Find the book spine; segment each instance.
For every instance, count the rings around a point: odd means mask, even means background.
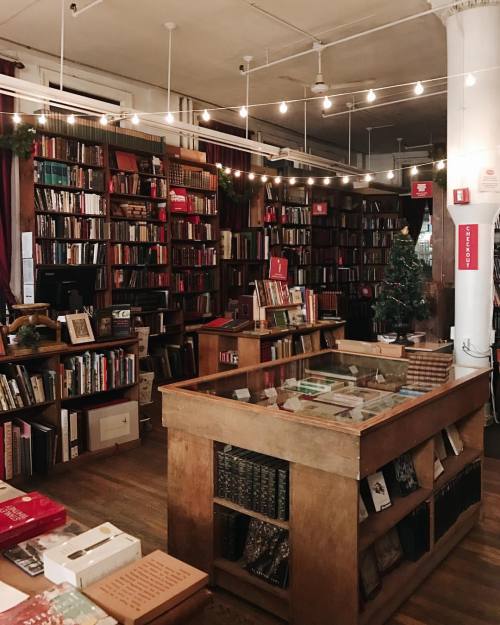
[[[12,428],[12,422],[8,421],[3,424],[4,442],[4,459],[5,475],[5,479],[8,480],[13,478],[13,451]]]

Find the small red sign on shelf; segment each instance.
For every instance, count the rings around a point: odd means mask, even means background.
[[[411,197],[414,199],[433,198],[433,181],[414,181],[412,182]]]
[[[458,270],[478,270],[478,224],[460,224],[458,227]]]
[[[315,216],[326,216],[328,213],[328,206],[327,202],[313,202],[312,209],[312,215]]]
[[[453,200],[455,205],[466,204],[470,204],[470,195],[469,188],[463,188],[459,189],[453,189]]]
[[[281,280],[286,281],[288,277],[288,261],[286,258],[276,257],[271,257],[270,260],[269,275],[269,279],[276,280]]]

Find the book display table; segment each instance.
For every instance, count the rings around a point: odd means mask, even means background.
[[[488,399],[489,369],[451,368],[448,381],[420,394],[406,382],[407,360],[326,350],[316,354],[302,355],[161,387],[163,398],[163,423],[168,429],[168,552],[209,574],[212,585],[221,587],[297,625],[335,623],[346,625],[377,625],[384,622],[476,523],[480,513],[484,407]]]

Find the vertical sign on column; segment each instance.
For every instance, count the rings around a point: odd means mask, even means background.
[[[458,227],[458,270],[478,270],[478,224],[460,224]]]

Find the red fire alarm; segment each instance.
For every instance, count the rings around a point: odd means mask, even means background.
[[[454,204],[466,204],[470,203],[470,193],[469,188],[463,188],[459,189],[453,189],[453,198]]]

